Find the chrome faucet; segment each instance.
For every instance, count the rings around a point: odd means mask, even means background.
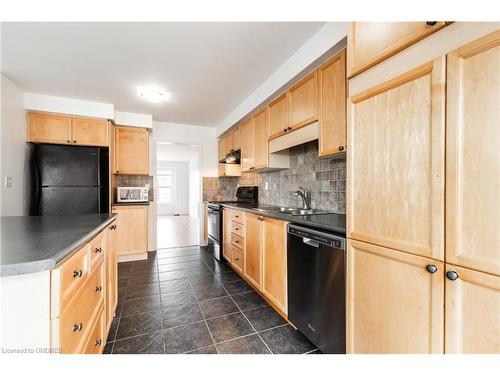
[[[301,187],[298,188],[301,189],[296,191],[292,194],[295,196],[297,196],[301,197],[303,206],[303,209],[308,210],[310,209],[310,192]]]

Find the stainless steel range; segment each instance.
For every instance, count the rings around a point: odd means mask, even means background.
[[[208,201],[208,244],[209,250],[219,262],[223,262],[222,252],[223,236],[222,232],[223,228],[223,203],[235,203],[244,204],[250,207],[257,204],[258,200],[258,186],[246,186],[244,187],[238,187],[236,195],[236,200],[230,201]]]

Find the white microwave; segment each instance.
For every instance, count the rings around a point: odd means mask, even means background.
[[[117,187],[117,202],[148,202],[148,187]]]

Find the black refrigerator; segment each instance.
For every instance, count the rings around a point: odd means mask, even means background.
[[[63,215],[105,213],[109,212],[109,181],[108,177],[109,169],[109,148],[40,144],[33,144],[31,150],[30,164],[31,174],[31,184],[30,215]]]

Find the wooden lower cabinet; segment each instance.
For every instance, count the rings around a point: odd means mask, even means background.
[[[347,316],[346,348],[348,353],[399,353],[414,354],[443,353],[444,305],[444,266],[442,262],[354,240],[348,240],[347,267]]]
[[[105,255],[106,263],[106,281],[107,279],[106,288],[106,305],[104,311],[104,316],[105,332],[108,333],[115,313],[118,301],[118,295],[117,291],[118,287],[118,274],[116,240],[116,234],[117,226],[115,222],[106,229],[107,235],[107,250]]]
[[[51,347],[54,351],[64,354],[97,354],[102,353],[117,304],[117,264],[115,247],[116,223],[113,222],[80,249],[63,261],[58,267],[51,271],[51,305],[50,309]],[[68,283],[69,278],[75,281]]]
[[[233,259],[232,257],[231,234],[232,220],[232,216],[233,211],[228,209],[223,209],[223,244],[222,248],[223,250],[223,256],[227,261],[231,263]]]
[[[445,280],[446,290],[446,298],[445,309],[446,313],[445,342],[445,353],[483,354],[500,354],[500,277],[489,274],[447,264],[446,268],[447,276]]]
[[[267,297],[282,311],[287,315],[287,243],[286,224],[284,221],[264,218],[262,232],[262,284],[261,282],[262,293]]]
[[[99,314],[92,331],[89,337],[86,345],[84,351],[85,354],[100,354],[103,352],[106,341],[107,331],[105,325],[105,309],[103,308]]]
[[[144,205],[116,205],[112,207],[112,212],[118,214],[116,234],[117,238],[116,243],[118,259],[120,261],[143,259],[147,258],[148,244],[148,206]]]
[[[248,281],[257,288],[261,288],[262,265],[261,267],[262,257],[262,225],[261,225],[263,218],[257,215],[246,213],[245,216],[246,227],[245,248],[245,262],[244,273]]]

